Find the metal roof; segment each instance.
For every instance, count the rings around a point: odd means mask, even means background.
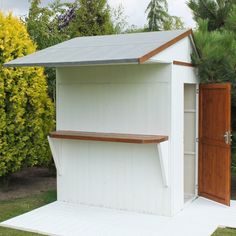
[[[52,67],[80,65],[109,64],[136,63],[142,63],[146,61],[151,57],[182,39],[192,34],[192,30],[188,30],[163,31],[155,32],[137,33],[114,35],[101,36],[79,37],[72,39],[34,53],[14,60],[4,64],[6,67],[29,66],[39,66]]]

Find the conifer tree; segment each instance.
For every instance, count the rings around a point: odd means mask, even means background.
[[[146,11],[147,15],[148,23],[148,31],[157,31],[164,30],[179,29],[183,28],[184,25],[180,18],[176,16],[173,16],[169,15],[168,10],[168,5],[167,0],[151,0],[147,7]]]
[[[71,29],[72,34],[71,37],[78,36],[86,36],[101,35],[105,35],[115,33],[111,17],[110,9],[107,3],[107,0],[79,0],[79,7],[76,13],[76,16],[72,24],[72,31]]]
[[[208,20],[208,30],[210,31],[222,28],[225,26],[226,20],[228,17],[231,11],[234,4],[236,4],[236,0],[189,0],[187,3],[189,7],[192,11],[194,16],[195,21],[197,22],[202,19],[203,20]]]

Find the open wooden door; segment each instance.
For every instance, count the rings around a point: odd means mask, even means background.
[[[204,84],[200,85],[199,108],[199,184],[199,195],[226,205],[230,205],[231,168],[231,86],[228,82],[224,84]]]

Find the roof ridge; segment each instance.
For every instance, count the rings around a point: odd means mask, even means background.
[[[131,35],[146,34],[150,34],[161,33],[159,34],[166,32],[176,32],[180,31],[178,32],[184,31],[182,32],[186,31],[185,32],[190,30],[192,28],[185,28],[187,29],[183,29],[169,30],[154,31],[142,32],[136,32],[128,33],[112,34],[101,35],[87,36],[80,36],[70,39],[71,40],[80,38],[99,37],[104,37],[115,36],[113,37],[117,36],[120,36],[125,35],[123,36]]]

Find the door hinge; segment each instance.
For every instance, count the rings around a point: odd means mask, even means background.
[[[199,138],[196,138],[196,142],[199,142]]]
[[[196,94],[199,94],[199,88],[196,88]]]

